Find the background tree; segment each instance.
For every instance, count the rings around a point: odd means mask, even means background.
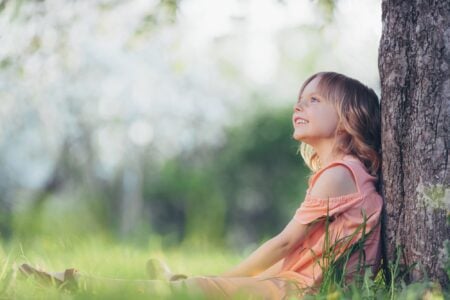
[[[432,279],[437,280],[444,286],[448,286],[449,279],[444,266],[448,250],[450,227],[448,222],[449,206],[449,172],[448,157],[449,134],[448,130],[450,90],[450,1],[392,1],[384,0],[382,4],[382,16],[383,28],[379,51],[379,68],[381,79],[383,172],[382,189],[387,205],[387,238],[389,259],[395,259],[397,245],[403,246],[401,261],[408,266],[418,263],[407,276],[406,281],[416,281],[428,276]]]

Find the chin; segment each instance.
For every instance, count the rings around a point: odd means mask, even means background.
[[[297,133],[296,135],[295,131],[293,135],[292,134],[293,139],[299,142],[302,142],[306,144],[311,145],[311,140],[306,137],[303,135]]]
[[[304,140],[301,135],[295,134],[295,132],[292,136],[294,140],[301,142],[304,142]]]

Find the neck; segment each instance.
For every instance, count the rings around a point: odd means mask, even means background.
[[[332,151],[332,147],[328,144],[324,144],[322,145],[317,145],[313,146],[319,158],[321,167],[322,167],[329,164],[330,163],[335,160],[343,159],[343,157],[347,154],[340,152],[337,153]]]

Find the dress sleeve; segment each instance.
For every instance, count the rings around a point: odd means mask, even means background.
[[[345,195],[336,197],[332,197],[325,199],[315,197],[311,197],[311,195],[307,195],[304,201],[296,211],[293,218],[296,221],[302,224],[308,224],[312,222],[317,219],[324,218],[328,215],[332,220],[340,214],[348,209],[353,206],[363,198],[358,195],[354,194]]]

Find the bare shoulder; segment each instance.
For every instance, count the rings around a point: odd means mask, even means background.
[[[357,191],[357,187],[352,173],[349,168],[343,165],[335,165],[323,171],[316,180],[310,192],[312,196],[326,199],[328,197],[336,197],[356,193]]]

